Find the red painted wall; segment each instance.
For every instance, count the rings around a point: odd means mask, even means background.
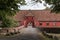
[[[39,22],[43,24],[39,26],[42,27],[48,28],[47,27],[49,28],[60,27],[60,22]],[[46,24],[49,23],[48,25]]]
[[[54,26],[55,22],[49,22],[49,25],[50,27],[55,26],[55,24]]]
[[[60,22],[56,22],[56,27],[60,27]]]
[[[52,28],[56,27],[60,27],[60,22],[47,22],[48,21],[44,22],[40,22],[31,16],[29,16],[25,18],[26,19],[21,22],[23,24],[21,25],[28,26],[26,25],[30,22],[35,23],[33,24],[37,27],[43,27],[48,28],[46,27],[50,28],[54,27]],[[42,25],[39,24],[42,23]],[[48,23],[48,25],[46,24]]]
[[[53,27],[54,26],[54,22],[40,22],[42,23],[41,27]]]

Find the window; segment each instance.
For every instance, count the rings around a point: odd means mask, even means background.
[[[39,24],[42,25],[42,23]]]
[[[46,23],[47,27],[49,24],[50,23]]]

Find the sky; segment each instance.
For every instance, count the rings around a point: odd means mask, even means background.
[[[46,8],[43,4],[45,3],[44,0],[41,4],[40,2],[36,3],[33,1],[29,0],[25,0],[27,4],[25,5],[21,5],[19,9],[22,10],[42,10]],[[51,7],[49,5],[46,6]]]

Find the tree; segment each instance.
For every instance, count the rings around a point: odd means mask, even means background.
[[[2,22],[3,27],[9,27],[13,26],[14,22],[13,17],[16,13],[17,12],[19,11],[18,7],[20,6],[17,4],[24,5],[25,5],[25,0],[0,0],[0,19]]]
[[[59,13],[60,11],[60,0],[44,0],[43,1],[45,1],[46,4],[52,5],[50,9],[51,9],[51,12],[54,12]],[[34,0],[33,1],[42,3],[42,1],[43,0]]]

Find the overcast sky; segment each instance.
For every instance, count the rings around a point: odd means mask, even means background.
[[[42,10],[46,8],[43,4],[46,3],[44,1],[41,3],[37,2],[39,3],[34,3],[34,1],[28,0],[26,0],[27,5],[24,5],[19,8],[22,10]],[[49,4],[48,6],[50,7]]]

